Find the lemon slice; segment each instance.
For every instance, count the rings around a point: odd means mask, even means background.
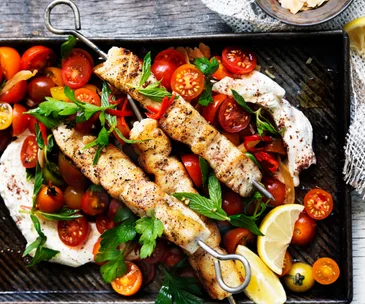
[[[361,55],[365,55],[365,17],[360,17],[348,23],[344,26],[344,30],[348,33],[350,40],[350,47],[355,50]]]
[[[286,294],[284,289],[279,279],[262,261],[257,255],[245,246],[239,245],[236,250],[236,254],[240,254],[246,258],[250,264],[251,268],[251,280],[248,286],[244,291],[248,298],[257,304],[281,304],[286,302]],[[243,266],[241,262],[236,261],[236,266],[244,278],[245,275],[245,271]]]
[[[258,253],[263,262],[273,271],[278,274],[281,274],[284,261],[285,253],[293,235],[294,225],[304,208],[304,206],[297,204],[287,204],[275,208],[268,213],[263,220],[260,226],[260,229],[264,236],[259,236],[257,240],[257,245]]]

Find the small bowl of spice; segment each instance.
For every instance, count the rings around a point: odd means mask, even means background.
[[[316,25],[330,20],[345,10],[353,0],[256,0],[257,4],[270,16],[288,24],[302,26]]]

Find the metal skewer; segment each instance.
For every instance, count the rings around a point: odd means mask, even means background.
[[[235,254],[220,254],[200,239],[196,241],[200,247],[215,258],[214,263],[215,270],[217,281],[221,288],[227,292],[234,294],[242,292],[249,284],[251,277],[251,268],[247,259],[241,255]],[[45,23],[48,30],[53,33],[61,35],[74,35],[89,47],[95,51],[99,56],[106,60],[108,55],[104,52],[92,42],[78,31],[81,29],[80,13],[78,8],[71,0],[55,0],[48,5],[45,12]],[[243,264],[245,271],[245,278],[242,284],[236,287],[231,287],[226,284],[223,279],[220,261],[226,261],[228,260],[238,260]],[[64,4],[70,7],[73,11],[75,19],[75,29],[68,29],[62,30],[54,28],[50,20],[51,10],[59,4]],[[134,100],[128,95],[126,95],[134,113],[140,122],[143,118]],[[272,195],[263,187],[255,181],[253,184],[260,192],[271,199],[273,199]],[[228,298],[230,304],[235,304],[235,300],[231,295]]]

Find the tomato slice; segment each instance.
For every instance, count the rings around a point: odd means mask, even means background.
[[[222,199],[222,207],[227,214],[228,216],[238,214],[242,214],[244,210],[244,206],[239,195],[231,190],[228,190],[223,194]]]
[[[274,196],[275,200],[275,201],[270,200],[269,203],[274,206],[278,206],[283,204],[285,200],[286,196],[286,187],[284,183],[273,177],[265,177],[262,182],[267,190]]]
[[[62,78],[64,83],[72,89],[76,89],[80,88],[86,84],[89,80],[91,76],[92,72],[92,68],[90,62],[85,57],[79,56],[75,56],[69,58],[63,62],[62,67]]]
[[[170,61],[164,59],[160,59],[160,60],[154,62],[151,67],[151,70],[154,75],[168,91],[171,91],[171,79],[174,72],[178,67],[179,66]]]
[[[0,103],[0,130],[3,130],[7,128],[12,124],[13,118],[13,111],[11,106],[7,103]]]
[[[156,62],[160,60],[165,60],[173,64],[178,67],[184,64],[185,63],[185,59],[183,55],[177,51],[173,49],[166,49],[157,54],[154,60],[154,62]]]
[[[309,216],[317,220],[321,220],[327,218],[331,213],[333,209],[333,199],[331,194],[324,190],[317,188],[309,191],[304,198],[304,202],[305,210]]]
[[[225,77],[231,77],[233,76],[229,71],[223,64],[222,61],[222,57],[220,56],[215,56],[212,58],[214,58],[218,61],[219,65],[219,66],[215,73],[212,74],[212,77],[217,80],[220,80],[224,78]]]
[[[77,246],[85,241],[89,233],[89,223],[83,215],[82,217],[72,220],[62,220],[58,221],[58,234],[61,241],[65,244],[69,246]]]
[[[202,175],[199,160],[199,156],[194,154],[186,154],[181,157],[183,163],[190,177],[193,181],[196,187],[198,187],[198,188],[202,186]]]
[[[27,82],[24,80],[22,80],[11,88],[11,89],[6,92],[1,94],[0,97],[0,101],[3,102],[11,103],[12,104],[20,102],[26,95],[27,91]]]
[[[223,241],[223,245],[227,252],[232,254],[235,253],[236,249],[238,245],[245,245],[248,243],[250,243],[255,240],[255,236],[252,232],[245,228],[235,228],[233,229],[228,231],[224,236]]]
[[[231,72],[235,74],[246,74],[252,71],[256,66],[256,58],[254,54],[250,51],[244,50],[238,47],[226,47],[222,53],[222,61],[225,67]]]
[[[18,52],[18,51],[13,48],[9,47],[0,47],[0,65],[2,72],[7,80],[8,80],[13,77],[16,73],[20,71],[21,67],[20,60],[21,62],[21,58]]]
[[[73,48],[70,53],[65,59],[66,60],[73,57],[77,57],[79,56],[84,58],[88,60],[92,68],[93,66],[94,68],[94,62],[93,58],[90,54],[90,53],[83,49],[79,48]]]
[[[28,127],[29,122],[30,120],[30,116],[26,114],[22,114],[28,110],[23,106],[19,104],[15,104],[13,110],[13,121],[12,125],[13,129],[13,136],[17,136],[24,132]]]
[[[45,67],[49,66],[50,65],[55,61],[56,57],[55,53],[49,48],[41,45],[37,46],[34,46],[28,49],[23,55],[21,59],[21,69],[24,70],[29,70],[33,71],[34,70],[43,71]]]
[[[218,94],[214,96],[213,97],[213,102],[212,102],[207,106],[202,108],[202,115],[206,120],[208,122],[211,124],[214,124],[215,120],[216,114],[220,106],[227,98],[227,96],[223,94]]]
[[[314,280],[323,285],[328,285],[333,283],[339,278],[340,274],[340,270],[338,265],[333,259],[326,257],[324,258],[319,258],[313,265],[312,271]]]
[[[62,71],[60,68],[56,67],[47,67],[45,70],[45,75],[49,78],[58,86],[63,87],[64,85],[64,83],[62,77]]]
[[[109,217],[107,215],[101,214],[102,215],[98,215],[96,219],[96,226],[99,233],[102,234],[107,230],[108,230],[114,227],[114,221]]]
[[[190,101],[196,97],[200,95],[204,88],[204,75],[192,64],[184,64],[176,69],[172,76],[171,81],[171,86],[172,90],[179,94],[181,96],[188,101]]]
[[[38,147],[35,136],[34,135],[30,135],[24,140],[21,151],[21,156],[20,154],[22,165],[26,168],[33,168],[36,166],[38,151]]]
[[[237,133],[246,128],[249,124],[251,119],[251,115],[242,108],[238,104],[233,98],[229,97],[222,104],[219,109],[218,118],[220,124],[225,131],[232,133]]]
[[[138,292],[141,287],[142,283],[142,275],[141,271],[136,264],[133,263],[129,261],[126,261],[127,271],[127,273],[111,282],[112,288],[118,293],[125,296],[131,296]]]

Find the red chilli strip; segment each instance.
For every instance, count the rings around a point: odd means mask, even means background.
[[[47,143],[47,130],[46,126],[42,123],[38,121],[36,122],[38,123],[42,136],[43,140],[45,145],[47,145],[48,141]]]
[[[265,172],[269,172],[273,173],[277,171],[279,166],[279,162],[275,159],[275,157],[270,154],[266,152],[260,151],[261,152],[254,153],[254,155],[262,167]]]
[[[247,151],[252,152],[256,152],[262,150],[264,150],[264,147],[259,148],[255,147],[261,142],[268,143],[272,143],[273,141],[273,139],[269,136],[262,136],[255,134],[257,135],[246,136],[244,139],[244,145]]]
[[[109,114],[120,117],[129,117],[134,115],[132,111],[122,110],[108,109],[105,111]]]
[[[146,116],[152,119],[158,120],[159,119],[162,117],[170,105],[171,105],[175,98],[175,94],[174,92],[170,98],[170,99],[166,96],[163,98],[160,109],[157,109],[150,106],[147,106],[146,108],[150,113],[146,113]]]

